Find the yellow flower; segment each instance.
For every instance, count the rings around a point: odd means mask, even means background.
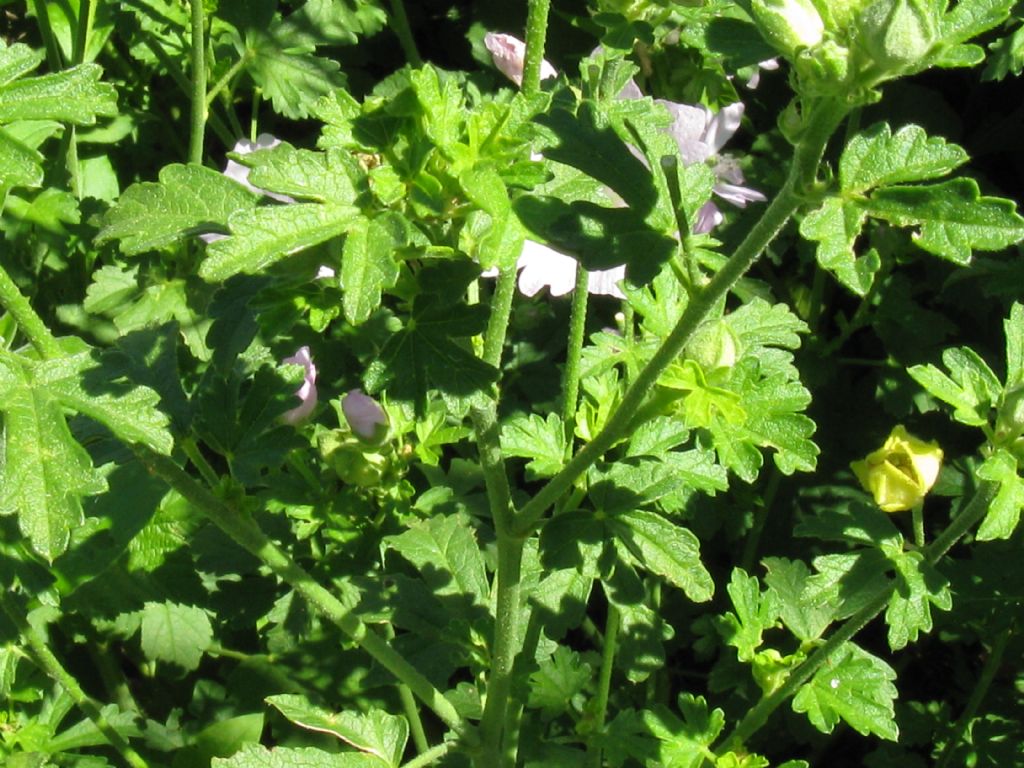
[[[886,512],[895,512],[908,510],[919,504],[938,478],[943,452],[936,443],[925,442],[909,434],[902,425],[897,425],[880,450],[871,453],[863,460],[851,463],[851,469],[864,488],[871,493],[879,507]]]

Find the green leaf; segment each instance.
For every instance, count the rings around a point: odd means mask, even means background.
[[[791,702],[795,712],[805,712],[813,725],[823,733],[831,733],[840,718],[862,735],[873,734],[881,738],[896,741],[899,733],[894,714],[894,702],[898,689],[891,683],[896,677],[895,671],[881,659],[848,642],[839,647],[816,672],[811,680],[802,687]]]
[[[973,250],[992,251],[1001,249],[1024,239],[1024,219],[1017,215],[1013,201],[1000,198],[981,196],[976,182],[972,179],[960,178],[938,184],[907,187],[895,186],[878,189],[864,205],[868,215],[901,227],[921,227],[912,236],[915,243],[924,250],[961,265],[969,264]]]
[[[292,197],[325,203],[354,204],[361,188],[365,186],[365,174],[351,153],[334,148],[324,152],[296,149],[286,142],[274,147],[239,156],[237,162],[251,169],[248,181],[256,187]]]
[[[530,675],[529,707],[541,709],[548,717],[571,711],[575,700],[593,678],[594,673],[590,665],[583,660],[578,653],[559,645],[552,656],[540,662],[539,668]]]
[[[1016,458],[1005,449],[1000,449],[986,459],[976,472],[979,478],[1000,484],[999,488],[976,535],[979,540],[1007,539],[1013,534],[1019,522],[1022,508],[1024,508],[1024,480],[1019,476]]]
[[[0,455],[0,515],[17,514],[20,529],[37,553],[51,561],[67,549],[71,531],[83,523],[81,497],[104,492],[107,486],[105,479],[96,472],[87,453],[71,434],[60,402],[44,388],[36,385],[30,373],[18,361],[6,357],[0,360],[0,409],[4,413],[3,449]]]
[[[969,159],[966,151],[954,144],[949,144],[941,137],[929,137],[920,126],[909,124],[892,134],[888,124],[880,123],[854,137],[844,150],[839,164],[840,186],[844,193],[862,194],[875,187],[936,178],[946,175]]]
[[[311,704],[305,697],[296,695],[277,695],[268,697],[266,701],[279,710],[286,718],[306,729],[333,735],[359,750],[374,756],[391,768],[398,768],[408,737],[408,724],[404,717],[390,715],[381,710],[373,709],[367,715],[348,712],[334,713]]]
[[[112,84],[99,82],[103,71],[99,66],[91,63],[76,66],[56,73],[22,79],[0,86],[0,124],[20,120],[53,120],[81,125],[94,125],[98,116],[108,117],[117,116],[116,92]]]
[[[819,242],[815,255],[821,267],[832,272],[841,283],[858,295],[864,296],[872,284],[874,277],[881,265],[880,259],[874,248],[858,258],[855,245],[868,215],[862,206],[847,202],[837,197],[830,197],[816,210],[808,214],[800,224],[800,234],[809,240]]]
[[[403,329],[391,336],[367,370],[364,380],[371,395],[385,388],[392,399],[414,403],[421,413],[426,406],[427,391],[432,388],[447,397],[469,397],[485,389],[497,376],[497,370],[479,359],[465,346],[454,341],[481,333],[486,326],[488,314],[487,306],[456,303],[462,295],[462,275],[479,274],[474,265],[449,262],[438,270],[438,277],[448,277],[445,294],[429,293],[418,295],[414,301],[411,316]]]
[[[697,537],[690,531],[674,524],[654,512],[638,509],[628,512],[624,512],[608,518],[607,524],[643,568],[662,577],[685,592],[690,599],[696,602],[703,602],[711,599],[714,591],[714,584],[710,575],[701,562]]]
[[[426,135],[437,146],[448,153],[459,140],[464,130],[466,119],[466,107],[456,82],[449,74],[442,78],[438,70],[430,65],[412,70],[408,75],[421,108],[421,114]]]
[[[145,182],[134,184],[125,191],[115,206],[108,211],[96,239],[98,243],[119,239],[122,252],[133,255],[171,245],[201,232],[219,229],[226,231],[229,219],[234,212],[254,208],[258,197],[240,184],[216,171],[197,165],[172,164],[161,169],[158,182]]]
[[[995,406],[1003,388],[997,377],[979,355],[967,347],[945,349],[943,359],[952,376],[945,374],[932,364],[908,367],[908,374],[932,395],[954,407],[954,419],[970,426],[982,426],[988,423],[990,409]]]
[[[546,419],[537,414],[516,414],[503,424],[501,430],[501,440],[502,450],[505,455],[530,459],[526,466],[528,479],[553,476],[564,466],[567,447],[564,424],[558,414],[550,413]]]
[[[163,603],[146,602],[142,611],[141,634],[142,650],[149,660],[175,663],[188,672],[198,667],[203,654],[212,644],[213,630],[208,616],[201,608],[167,601]]]
[[[329,752],[311,747],[278,747],[270,749],[260,745],[251,743],[245,745],[237,752],[229,758],[213,758],[210,768],[384,768],[386,763],[373,755],[365,753],[343,753]]]
[[[394,286],[399,276],[399,269],[393,254],[396,245],[388,229],[375,219],[360,218],[355,221],[348,233],[343,248],[341,278],[343,289],[343,305],[346,319],[355,326],[367,320],[380,304],[382,291]]]
[[[271,103],[275,111],[291,119],[307,118],[315,102],[335,89],[345,87],[346,81],[338,62],[314,55],[315,48],[305,40],[296,39],[292,29],[279,22],[274,22],[269,28],[261,29],[250,27],[245,30],[245,48],[240,53],[246,65],[246,70]]]
[[[160,396],[147,387],[114,384],[110,379],[110,368],[104,366],[102,358],[93,350],[37,363],[33,367],[32,378],[34,386],[44,388],[58,402],[105,425],[118,437],[129,444],[140,443],[159,453],[170,454],[173,447],[173,439],[168,429],[168,418],[156,408]]]
[[[331,204],[299,203],[295,204],[244,209],[232,214],[229,221],[232,236],[212,243],[207,249],[207,254],[199,270],[200,277],[209,282],[221,282],[238,273],[254,274],[295,252],[320,243],[349,231],[359,219],[358,209],[347,205]]]
[[[19,43],[8,45],[5,40],[0,40],[0,86],[4,86],[30,72],[40,65],[45,58],[45,53],[41,50],[34,50],[25,44]]]
[[[979,46],[971,44],[964,44],[942,49],[937,58],[933,59],[932,66],[950,69],[955,68],[968,68],[976,66],[985,60],[985,50]]]
[[[997,26],[1007,19],[1014,4],[1014,0],[963,0],[954,5],[952,9],[941,18],[939,26],[939,35],[945,43],[950,45],[964,42],[984,32]]]
[[[27,187],[32,188],[40,186],[43,181],[42,154],[36,150],[25,145],[5,130],[0,127],[0,190],[7,190],[17,187]]]
[[[436,516],[417,522],[401,535],[385,537],[387,546],[400,554],[421,570],[422,575],[437,595],[457,595],[468,596],[474,604],[487,605],[489,588],[481,552],[473,531],[465,517],[459,515]]]
[[[1004,331],[1006,339],[1006,357],[1007,365],[1006,388],[1010,389],[1024,383],[1024,305],[1016,301],[1011,308],[1010,316],[1004,321]]]
[[[835,613],[834,601],[828,591],[818,590],[812,581],[810,571],[802,561],[793,561],[780,558],[765,558],[763,563],[767,571],[765,582],[771,591],[777,596],[779,616],[785,625],[801,640],[805,642],[817,640],[834,619]]]
[[[893,651],[903,648],[910,642],[916,641],[920,631],[930,632],[932,628],[931,603],[942,610],[949,611],[952,607],[952,598],[947,580],[925,561],[921,553],[915,552],[900,552],[898,556],[889,558],[896,567],[897,578],[896,587],[889,601],[885,616],[888,627],[888,639],[890,647]]]
[[[720,709],[709,710],[706,700],[702,697],[684,693],[678,697],[678,706],[683,718],[678,717],[669,711],[667,707],[659,706],[641,713],[641,718],[649,733],[659,741],[658,757],[659,763],[667,768],[699,768],[704,764],[711,745],[721,732],[725,723],[724,712]]]
[[[774,590],[768,590],[762,593],[757,577],[747,575],[741,568],[734,568],[727,588],[735,613],[730,612],[721,617],[725,643],[737,649],[739,660],[749,662],[754,658],[755,653],[762,643],[762,636],[764,632],[776,626],[780,610],[778,595]]]

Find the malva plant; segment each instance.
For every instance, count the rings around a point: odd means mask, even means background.
[[[1020,268],[1024,225],[1001,165],[934,119],[951,98],[977,98],[979,70],[1000,95],[1020,72],[1020,13],[1011,0],[766,0],[689,3],[595,0],[553,13],[548,0],[530,0],[518,9],[525,39],[489,4],[404,4],[399,0],[221,0],[215,3],[7,4],[13,34],[0,45],[0,165],[4,242],[0,263],[0,577],[0,762],[12,768],[423,768],[702,768],[1012,765],[1020,761],[1024,571],[1019,567],[1024,501],[1024,299]],[[923,108],[892,96],[928,92]],[[969,128],[989,118],[961,108]]]

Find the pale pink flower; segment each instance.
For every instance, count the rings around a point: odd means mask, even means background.
[[[280,202],[295,203],[295,199],[289,196],[271,192],[255,186],[249,182],[249,168],[229,158],[222,174],[233,179],[257,194],[265,195]],[[263,149],[271,149],[283,143],[271,134],[263,133],[258,136],[255,142],[244,139],[238,140],[231,151],[236,154],[245,155]]]
[[[295,394],[301,400],[299,405],[283,414],[282,419],[287,423],[294,425],[308,418],[318,403],[318,394],[316,386],[317,371],[311,356],[309,346],[303,346],[293,355],[284,359],[281,363],[300,365],[304,368],[304,379],[302,384]]]
[[[718,181],[714,187],[714,192],[723,199],[741,208],[751,201],[766,201],[766,196],[751,188],[743,186],[744,178],[736,160],[728,155],[719,155],[720,151],[739,127],[745,107],[739,102],[724,107],[716,114],[702,104],[694,106],[663,100],[656,101],[668,110],[674,121],[668,131],[676,141],[684,164],[711,163]],[[694,230],[695,234],[705,234],[722,221],[722,215],[715,204],[710,201],[699,211]]]
[[[562,296],[571,293],[575,286],[577,261],[572,257],[543,244],[530,240],[526,240],[516,266],[520,270],[518,285],[520,292],[528,296],[533,296],[547,286],[552,296]],[[608,295],[618,298],[626,298],[617,284],[625,278],[625,264],[611,269],[590,271],[588,275],[588,293],[598,295]]]
[[[508,34],[495,33],[489,32],[484,36],[484,45],[490,53],[495,66],[518,86],[522,84],[526,47],[524,42]],[[557,72],[550,62],[542,60],[540,77],[542,80],[558,76]]]
[[[344,415],[354,435],[366,442],[378,444],[382,442],[387,434],[389,423],[388,416],[374,398],[370,397],[358,389],[353,389],[341,400],[341,407]]]

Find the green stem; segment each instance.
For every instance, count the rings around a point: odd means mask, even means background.
[[[251,517],[244,515],[215,496],[181,469],[169,458],[136,446],[137,455],[150,471],[159,476],[241,546],[262,561],[266,566],[304,598],[311,607],[338,627],[375,660],[403,683],[450,728],[472,746],[478,742],[476,734],[465,722],[448,700],[416,669],[377,634],[369,628],[329,591],[322,586],[284,551],[268,538]]]
[[[522,508],[517,518],[515,532],[524,537],[536,526],[545,512],[560,496],[571,488],[576,479],[617,442],[628,434],[630,423],[663,371],[679,355],[697,327],[704,321],[717,302],[723,299],[785,225],[803,200],[803,191],[813,183],[816,169],[828,139],[843,117],[845,107],[840,103],[829,100],[820,103],[810,116],[804,139],[797,147],[787,181],[759,220],[729,259],[704,288],[693,296],[673,330],[635,379],[603,429],[582,449]]]
[[[106,738],[130,768],[148,768],[146,761],[139,755],[122,735],[108,722],[98,706],[83,690],[76,679],[61,663],[48,646],[46,640],[38,629],[30,624],[23,613],[16,608],[7,594],[0,592],[0,607],[16,627],[28,645],[34,661],[46,674],[66,691],[76,705]]]
[[[1005,650],[1012,635],[1013,625],[1011,624],[997,637],[987,658],[976,685],[964,710],[953,727],[951,736],[938,760],[935,764],[935,768],[945,768],[949,763],[957,746],[961,742],[970,722],[976,715],[1000,667]]]
[[[41,357],[45,359],[57,358],[63,354],[59,343],[11,278],[6,270],[0,265],[0,306],[10,313],[21,331]]]
[[[419,54],[411,29],[405,9],[403,0],[390,0],[391,14],[391,26],[397,37],[408,62],[412,67],[422,67],[423,61]]]
[[[546,36],[550,6],[550,0],[529,0],[526,34],[526,49],[521,89],[524,94],[528,96],[532,95],[540,90],[540,79],[541,67],[545,52]]]
[[[417,703],[409,687],[402,682],[397,686],[403,710],[408,721],[416,750],[421,754],[429,753],[430,748],[420,716]]]
[[[205,18],[203,0],[190,0],[191,36],[191,51],[190,62],[192,79],[191,84],[191,124],[189,150],[189,162],[201,165],[203,158],[203,146],[207,113],[206,91],[207,87],[207,77],[205,55]]]
[[[845,622],[804,662],[793,670],[781,685],[751,708],[714,753],[719,756],[743,746],[751,736],[764,725],[770,715],[782,704],[797,693],[798,689],[838,650],[840,646],[851,639],[883,610],[890,599],[894,586],[890,583],[880,590],[864,607]],[[985,515],[994,496],[996,488],[994,484],[987,482],[980,485],[971,500],[940,536],[925,550],[925,560],[933,566],[963,535]]]
[[[42,0],[32,0],[33,9],[44,45],[46,52],[47,63],[52,71],[57,72],[62,68],[60,50],[50,24],[46,3]]]
[[[561,411],[567,440],[567,448],[571,453],[572,439],[579,394],[580,367],[587,315],[589,274],[582,264],[576,263],[576,282],[571,307],[569,333],[567,344],[566,362],[563,374]]]
[[[773,468],[761,502],[754,511],[754,517],[751,528],[746,537],[743,553],[740,562],[740,567],[745,571],[749,572],[754,564],[766,521],[779,486],[781,475],[777,468]]]
[[[487,683],[486,701],[480,727],[480,734],[483,747],[483,765],[496,767],[507,764],[502,744],[502,736],[505,725],[514,666],[519,644],[521,570],[524,540],[505,536],[498,536],[498,565],[496,591],[496,623],[490,671]]]
[[[194,438],[190,436],[180,441],[180,446],[189,460],[196,468],[205,481],[211,488],[216,488],[220,481],[219,477],[215,471],[202,454]]]
[[[205,107],[208,111],[214,100],[218,95],[238,73],[245,65],[248,57],[244,56],[239,58],[215,84],[205,96]]]
[[[601,737],[606,718],[612,672],[617,648],[617,637],[620,626],[619,610],[609,602],[602,651],[602,660],[594,703],[593,721],[594,725],[592,733],[595,737],[588,747],[587,764],[588,768],[600,768],[602,755]]]
[[[920,502],[912,507],[912,521],[914,542],[919,549],[925,547],[925,533],[923,515],[923,502]]]
[[[501,358],[504,345],[516,287],[517,270],[514,265],[499,272],[491,302],[491,311],[485,335],[483,361],[495,367],[500,367]]]
[[[436,762],[447,754],[451,749],[454,746],[452,742],[444,742],[426,751],[404,764],[401,768],[422,768]]]
[[[97,0],[80,0],[77,23],[76,34],[73,46],[72,63],[76,65],[84,63],[86,56],[89,41],[91,37],[95,19]]]

